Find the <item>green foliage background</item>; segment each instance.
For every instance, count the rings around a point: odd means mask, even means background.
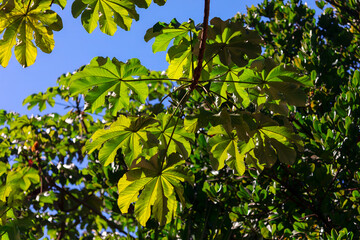
[[[206,0],[204,23],[190,21],[181,24],[175,19],[168,23],[158,22],[145,33],[145,41],[155,38],[152,52],[167,51],[168,70],[161,72],[152,71],[141,64],[139,58],[122,62],[114,58],[96,57],[87,65],[59,77],[57,85],[23,100],[29,109],[37,106],[40,111],[60,100],[72,108],[66,115],[53,114],[31,117],[0,110],[1,137],[0,142],[0,239],[37,239],[43,237],[45,228],[49,239],[120,239],[124,238],[215,239],[358,239],[360,218],[359,161],[360,78],[359,67],[360,5],[357,0],[339,1],[335,0],[315,1],[323,13],[316,18],[315,11],[300,1],[266,0],[257,6],[249,7],[246,14],[239,14],[226,21],[216,17],[208,21],[208,5],[210,1]],[[61,19],[51,8],[54,3],[67,10],[66,1],[0,0],[0,63],[4,68],[8,64],[13,46],[16,59],[24,68],[35,62],[37,48],[50,53],[54,47],[53,32],[62,29]],[[113,35],[118,27],[129,31],[132,21],[139,18],[136,8],[148,8],[152,0],[96,1],[79,0],[72,3],[71,10],[74,17],[81,17],[82,26],[90,33],[97,27],[106,34]],[[160,6],[166,1],[153,1]],[[84,162],[86,167],[78,168]]]

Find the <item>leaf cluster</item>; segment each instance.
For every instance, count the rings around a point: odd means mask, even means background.
[[[168,70],[161,72],[152,71],[141,64],[140,60],[134,58],[124,62],[114,58],[95,57],[89,64],[59,78],[57,86],[24,99],[29,108],[37,106],[42,110],[57,103],[58,98],[71,110],[63,116],[56,114],[37,117],[20,116],[14,113],[0,112],[1,133],[0,152],[0,199],[1,233],[5,239],[35,239],[44,235],[41,226],[47,226],[49,238],[66,239],[120,239],[122,234],[128,238],[221,239],[357,239],[359,235],[360,206],[359,181],[359,124],[360,115],[359,32],[353,23],[359,20],[359,8],[354,2],[326,1],[334,6],[326,8],[325,1],[316,1],[323,14],[316,19],[314,10],[297,0],[288,1],[272,0],[248,8],[248,13],[225,21],[215,17],[209,23],[195,24],[192,20],[180,24],[175,18],[169,23],[158,22],[145,33],[145,41],[155,38],[152,52],[167,51]],[[74,1],[72,10],[75,17],[80,16],[85,28],[91,33],[98,24],[104,33],[112,35],[118,26],[128,30],[132,20],[138,18],[135,6],[147,8],[152,1]]]

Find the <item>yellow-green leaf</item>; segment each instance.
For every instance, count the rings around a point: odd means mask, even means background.
[[[147,126],[155,122],[152,118],[142,118],[136,119],[132,118],[128,118],[124,116],[120,116],[117,121],[112,124],[109,128],[99,130],[94,133],[91,138],[86,144],[86,148],[89,154],[95,150],[100,148],[99,154],[99,158],[100,162],[106,166],[113,162],[119,148],[123,149],[123,154],[125,154],[125,161],[128,166],[131,166],[132,162],[139,156],[143,149],[143,145],[147,143]]]
[[[27,0],[23,1],[14,1],[12,5],[8,4],[7,8],[3,8],[0,17],[0,32],[5,31],[3,37],[0,41],[0,64],[4,67],[6,67],[11,57],[11,50],[15,45],[15,55],[20,64],[24,67],[31,65],[35,62],[37,51],[35,45],[36,44],[43,52],[50,53],[54,46],[53,31],[58,31],[62,29],[62,22],[60,17],[50,9],[52,2],[51,0],[36,1],[32,0]]]
[[[185,161],[180,159],[178,154],[173,154],[164,159],[157,154],[151,158],[150,161],[143,159],[137,164],[132,167],[119,181],[118,186],[119,194],[118,203],[120,210],[124,213],[126,213],[131,203],[135,202],[135,214],[137,219],[141,225],[145,226],[152,213],[161,225],[163,225],[171,221],[172,217],[176,214],[177,204],[175,193],[182,195],[183,191],[181,182],[188,181],[189,183],[193,183],[194,177],[190,171],[181,166]],[[183,195],[178,197],[183,200]],[[161,161],[166,161],[162,165]],[[141,192],[139,197],[140,190]]]

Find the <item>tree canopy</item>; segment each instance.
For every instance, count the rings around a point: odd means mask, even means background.
[[[144,41],[153,40],[153,53],[165,51],[168,68],[163,71],[154,71],[142,65],[139,59],[133,58],[123,62],[116,58],[96,57],[89,63],[59,77],[55,86],[29,96],[22,102],[30,108],[36,107],[42,111],[60,101],[70,109],[65,115],[55,113],[38,116],[21,115],[4,110],[0,110],[0,239],[7,239],[148,239],[358,239],[360,235],[360,134],[359,130],[360,112],[360,3],[356,0],[316,0],[321,16],[300,0],[268,0],[226,20],[209,16],[210,0],[204,0],[204,22],[158,22],[144,34]],[[70,4],[63,0],[0,0],[0,65],[7,67],[13,48],[16,59],[25,68],[35,63],[37,49],[50,54],[54,46],[53,32],[62,30],[62,20],[52,7],[56,4],[65,10],[70,8],[74,18],[80,17],[83,26],[89,34],[99,27],[104,34],[113,35],[119,28],[130,30],[132,21],[139,19],[138,8],[148,8],[152,0],[76,0]],[[154,4],[165,5],[166,0],[156,0]]]

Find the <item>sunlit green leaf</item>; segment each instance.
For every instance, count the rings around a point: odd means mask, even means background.
[[[177,155],[170,155],[165,164],[162,164],[159,158],[159,155],[155,155],[149,160],[151,161],[144,160],[133,166],[120,180],[118,184],[119,197],[118,202],[119,207],[123,213],[127,213],[129,206],[132,202],[135,202],[135,214],[140,224],[144,226],[150,217],[151,210],[157,220],[163,225],[171,221],[177,210],[177,205],[175,197],[175,191],[178,195],[182,190],[178,191],[179,185],[181,182],[188,181],[189,183],[193,183],[194,179],[193,175],[181,165],[185,162],[177,157]],[[139,197],[140,190],[141,192]]]
[[[0,14],[0,32],[5,31],[3,35],[3,39],[0,40],[0,64],[4,67],[6,67],[11,57],[11,50],[15,45],[15,55],[19,63],[24,67],[34,64],[37,55],[37,51],[35,44],[45,53],[49,53],[53,50],[54,44],[53,35],[53,31],[58,31],[62,29],[62,22],[60,17],[54,12],[50,10],[51,2],[50,0],[40,1],[27,0],[23,2],[19,1],[13,1],[14,5],[7,8]]]
[[[118,26],[125,30],[129,30],[131,26],[133,18],[138,21],[139,17],[135,9],[135,5],[133,1],[127,0],[120,1],[118,0],[114,1],[104,0],[86,1],[88,0],[75,0],[72,6],[72,13],[74,17],[78,17],[81,12],[81,20],[83,25],[87,32],[92,33],[99,23],[101,31],[109,35],[113,35],[116,31]]]
[[[105,129],[101,129],[97,131],[92,135],[91,139],[87,142],[86,147],[89,153],[93,152],[96,148],[97,149],[101,148],[99,152],[99,158],[100,162],[106,166],[113,162],[115,157],[117,154],[118,149],[122,149],[123,154],[125,154],[125,160],[127,165],[131,166],[132,162],[139,156],[142,151],[143,146],[148,140],[146,127],[155,121],[151,118],[146,118],[138,119],[128,118],[124,116],[120,116],[118,120]]]
[[[155,119],[159,121],[160,125],[149,129],[150,132],[155,136],[156,136],[160,143],[159,147],[162,149],[167,149],[167,154],[176,153],[180,153],[185,160],[189,157],[191,150],[191,146],[190,142],[194,140],[194,134],[188,132],[178,124],[179,125],[175,126],[175,119],[172,119],[171,116],[164,114],[159,114]]]
[[[183,23],[183,24],[178,23],[176,19],[173,19],[170,24],[162,23],[158,23],[154,25],[154,27],[149,29],[144,37],[146,42],[155,37],[155,41],[152,47],[154,53],[161,51],[165,51],[168,47],[169,43],[174,39],[179,42],[183,38],[187,39],[189,38],[188,34],[191,32],[196,32],[196,30],[193,21]]]
[[[129,104],[131,93],[135,93],[140,102],[144,103],[148,95],[148,87],[146,82],[138,80],[141,78],[148,75],[149,71],[141,65],[139,59],[130,59],[127,63],[120,62],[114,58],[113,60],[106,58],[97,57],[92,60],[90,64],[86,66],[83,70],[76,73],[71,77],[70,88],[71,95],[74,96],[78,94],[85,94],[85,99],[90,105],[90,109],[92,112],[99,108],[104,106],[106,99],[110,98],[114,98],[115,105],[111,109],[113,114],[115,115],[117,111],[123,108],[127,108]]]

